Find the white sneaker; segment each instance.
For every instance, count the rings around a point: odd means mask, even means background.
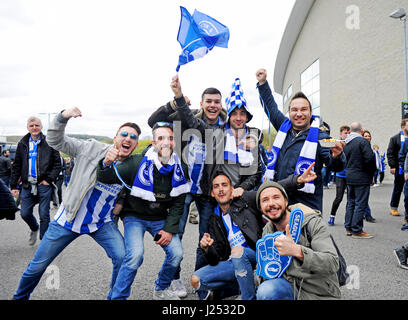
[[[175,279],[177,280],[173,280],[171,284],[170,289],[174,293],[180,298],[184,298],[187,296],[187,292],[186,288],[183,283],[181,279]]]
[[[36,231],[30,231],[29,241],[28,242],[30,246],[33,246],[35,244],[38,237],[39,229]]]
[[[167,289],[163,290],[154,290],[153,293],[153,299],[156,300],[180,300],[180,299],[174,292],[169,290],[170,289]]]

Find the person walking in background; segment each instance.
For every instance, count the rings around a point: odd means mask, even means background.
[[[10,186],[11,168],[11,161],[9,157],[10,155],[10,151],[8,150],[3,150],[0,157],[0,178],[5,184],[8,188]]]
[[[403,224],[401,228],[401,230],[408,230],[408,181],[408,139],[405,139],[405,140],[404,144],[399,153],[399,165],[403,165],[404,171],[404,178],[405,182],[403,190],[404,194],[404,217]]]
[[[373,150],[375,157],[376,163],[376,167],[377,169],[374,174],[373,180],[374,184],[373,187],[377,187],[379,186],[378,181],[380,175],[380,171],[382,167],[381,158],[379,151],[379,146],[375,144],[374,146],[373,144]]]
[[[346,171],[347,191],[347,202],[345,220],[346,235],[351,236],[355,239],[371,239],[373,235],[363,231],[363,224],[364,214],[368,204],[370,191],[370,187],[375,169],[375,161],[374,154],[368,141],[362,137],[363,130],[360,122],[353,122],[350,127],[351,132],[346,139],[346,145],[343,149],[347,159]]]
[[[64,183],[65,187],[67,187],[70,181],[75,162],[73,158],[69,157],[68,157],[64,159],[66,163],[66,168],[64,178]]]
[[[330,226],[334,226],[335,219],[338,208],[344,196],[344,193],[347,187],[346,178],[346,171],[344,168],[344,170],[336,173],[336,195],[334,200],[332,204],[330,215],[328,223]],[[350,127],[346,125],[340,127],[340,136],[341,140],[345,140],[350,133]]]
[[[364,214],[364,218],[367,222],[374,223],[376,222],[376,220],[373,216],[372,218],[371,209],[368,202]],[[365,139],[371,144],[372,137],[370,131],[366,130],[364,130],[363,133],[363,138]],[[376,160],[376,169],[373,174],[372,180],[370,185],[373,186],[374,186],[374,179],[377,169],[378,171],[378,165]],[[375,157],[375,153],[373,149],[374,155]]]
[[[57,199],[54,198],[56,197],[53,197],[53,204],[54,208],[58,208],[62,201],[62,187],[64,180],[66,168],[66,164],[61,152],[60,153],[61,170],[59,173],[55,182],[55,183],[57,190]]]
[[[404,144],[406,136],[408,138],[408,119],[403,119],[400,124],[401,132],[391,137],[387,149],[387,157],[388,163],[390,170],[390,174],[394,175],[394,184],[390,202],[390,211],[389,211],[392,216],[400,216],[400,213],[398,211],[401,195],[403,191],[405,181],[404,178],[404,171],[403,166],[400,166],[399,157],[399,152]]]
[[[61,169],[60,157],[59,152],[48,145],[45,135],[42,132],[42,124],[40,119],[36,117],[30,117],[27,121],[27,128],[29,132],[20,140],[17,146],[14,162],[12,166],[12,172],[10,184],[11,192],[14,198],[18,198],[19,194],[17,187],[20,179],[22,183],[20,198],[21,204],[21,216],[30,228],[29,245],[34,245],[38,237],[42,239],[48,227],[50,220],[50,205],[52,194],[52,184],[56,179]],[[35,204],[39,202],[39,209],[40,223],[39,225],[33,213]]]
[[[386,155],[384,152],[383,155],[381,157],[381,165],[379,173],[379,182],[381,185],[385,177],[386,166],[386,162],[385,161]]]

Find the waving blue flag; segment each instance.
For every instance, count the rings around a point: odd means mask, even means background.
[[[180,66],[202,57],[216,46],[227,48],[229,39],[229,29],[218,21],[196,10],[194,12],[192,17],[185,7],[181,7],[181,20],[177,39],[181,46],[182,50],[176,70],[178,73]]]

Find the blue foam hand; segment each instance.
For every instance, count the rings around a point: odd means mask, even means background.
[[[278,251],[274,244],[276,238],[284,234],[281,232],[274,232],[276,233],[266,235],[261,239],[257,241],[256,248],[256,254],[257,265],[256,274],[264,278],[269,279],[277,278],[289,265],[292,257],[284,256],[280,256]]]
[[[302,210],[298,208],[294,208],[291,212],[289,222],[289,229],[293,239],[295,243],[298,243],[301,233],[302,226],[303,220],[303,212]]]
[[[277,237],[285,234],[278,231],[274,233],[265,235],[262,239],[257,241],[256,248],[256,257],[257,263],[256,274],[267,279],[272,279],[281,277],[282,275],[290,265],[293,256],[281,256],[278,251],[274,243]],[[296,208],[291,211],[289,222],[289,231],[295,243],[297,243],[300,237],[303,220],[303,212],[298,208]]]

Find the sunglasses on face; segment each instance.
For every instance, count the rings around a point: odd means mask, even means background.
[[[127,132],[122,132],[119,134],[123,137],[127,137],[129,135],[129,137],[134,140],[138,140],[138,136],[132,133],[133,134],[128,135],[130,134]]]

